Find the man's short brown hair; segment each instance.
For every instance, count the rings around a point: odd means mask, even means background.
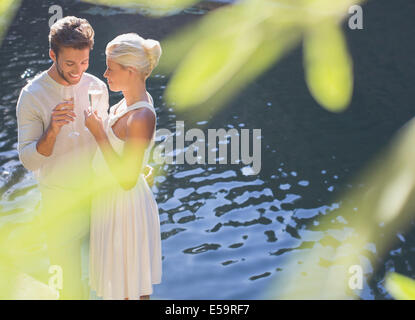
[[[68,47],[76,49],[81,49],[88,48],[91,50],[93,49],[94,41],[94,30],[86,19],[79,18],[72,16],[68,16],[59,20],[51,26],[49,36],[49,46],[57,56],[61,47]]]

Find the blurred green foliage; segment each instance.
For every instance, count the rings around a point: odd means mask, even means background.
[[[355,187],[345,194],[338,195],[339,208],[325,213],[318,220],[318,225],[311,228],[320,238],[313,242],[311,246],[303,249],[294,254],[285,265],[286,272],[280,272],[275,278],[275,285],[278,289],[277,293],[270,292],[271,297],[281,299],[348,299],[353,296],[358,297],[359,291],[351,288],[350,281],[353,276],[348,269],[352,266],[361,266],[363,278],[366,286],[369,276],[378,262],[377,258],[382,257],[386,254],[396,240],[396,231],[405,232],[410,227],[415,209],[415,151],[412,146],[415,139],[415,119],[411,119],[399,132],[388,147],[362,172],[350,183],[355,186],[364,185],[364,189]],[[402,298],[395,294],[397,286],[388,285],[387,290],[393,289],[392,296]],[[397,278],[392,277],[388,284],[394,283]],[[404,281],[397,281],[400,286]]]
[[[404,300],[415,300],[415,281],[409,278],[399,274],[395,273],[389,273],[386,278],[386,287],[388,291],[395,299]]]
[[[181,10],[194,4],[201,0],[81,0],[84,2],[88,2],[93,4],[110,6],[117,7],[123,7],[137,10],[137,12],[141,14],[145,12],[146,14],[158,17],[176,13]],[[142,9],[151,9],[150,11]]]
[[[304,46],[304,60],[305,78],[311,93],[319,104],[331,111],[340,111],[345,109],[351,100],[353,85],[353,68],[341,27],[341,23],[348,14],[349,6],[364,2],[362,0],[280,0],[246,0],[223,6],[207,14],[197,26],[193,25],[163,42],[164,54],[160,66],[165,72],[175,71],[167,89],[167,98],[171,103],[175,103],[179,109],[198,106],[216,95],[222,104],[278,61],[286,53],[303,40]],[[194,0],[82,0],[91,3],[133,8],[151,7],[155,15],[167,14],[173,10],[182,9],[195,4],[200,1]],[[0,5],[0,36],[2,39],[5,31],[20,4],[20,0],[3,0]]]
[[[215,98],[218,105],[222,105],[228,100],[283,57],[288,52],[303,40],[304,46],[304,67],[306,75],[306,81],[312,95],[319,104],[331,111],[342,111],[349,105],[353,90],[353,68],[341,27],[341,23],[347,15],[350,6],[363,2],[359,0],[245,0],[224,6],[209,13],[196,25],[192,25],[163,41],[162,47],[164,52],[160,67],[166,74],[175,71],[166,91],[167,100],[179,109],[199,106],[210,99]],[[200,1],[192,0],[122,0],[83,0],[92,3],[127,7],[144,6],[156,9],[155,14],[167,14],[171,8],[184,8]]]
[[[342,30],[342,23],[348,15],[348,8],[364,1],[350,0],[245,0],[219,8],[205,15],[196,25],[192,24],[162,42],[163,54],[159,67],[164,72],[173,74],[167,89],[167,99],[181,109],[195,107],[218,97],[222,104],[248,85],[295,47],[302,43],[303,47],[305,78],[310,91],[315,100],[328,110],[336,112],[344,110],[350,102],[353,92],[353,66]],[[368,191],[362,194],[358,189],[341,196],[341,206],[335,213],[347,221],[345,228],[339,231],[331,228],[331,215],[323,216],[317,229],[321,231],[321,239],[308,248],[302,248],[286,265],[287,272],[276,278],[274,288],[279,287],[277,296],[274,291],[269,294],[273,298],[315,299],[322,298],[343,299],[351,297],[349,266],[361,265],[365,274],[369,273],[370,264],[362,260],[369,244],[375,244],[377,255],[382,255],[388,248],[397,229],[407,225],[415,208],[415,152],[412,145],[415,140],[415,124],[412,120],[403,129],[387,151],[359,177],[359,182],[364,181]],[[11,298],[11,279],[27,284],[27,288],[34,287],[43,288],[41,283],[37,283],[13,269],[13,262],[20,257],[27,257],[36,246],[36,236],[45,225],[34,223],[32,227],[3,228],[0,237],[2,261],[10,261],[10,265],[1,266],[0,291]],[[140,1],[84,0],[91,3],[131,7],[135,5],[154,7],[157,14],[168,14],[172,9],[183,8],[199,2],[195,0],[144,0]],[[387,276],[386,287],[396,299],[413,299],[415,295],[415,281],[393,273]],[[3,37],[20,1],[3,0],[0,4],[0,32]],[[71,228],[73,221],[58,229]],[[384,236],[378,233],[381,224]],[[54,295],[53,291],[44,296]],[[58,203],[65,200],[57,198]],[[302,264],[296,263],[301,258]]]
[[[347,107],[351,99],[353,86],[353,68],[341,27],[341,23],[347,15],[348,9],[351,5],[361,2],[348,0],[334,1],[315,0],[299,1],[245,0],[210,12],[196,26],[192,25],[163,41],[164,56],[160,64],[161,69],[167,73],[175,71],[167,89],[167,100],[176,103],[178,109],[196,107],[214,97],[219,99],[222,104],[276,63],[288,52],[303,41],[304,45],[304,66],[307,84],[313,96],[319,104],[331,111],[342,111]]]
[[[7,31],[8,27],[20,6],[21,0],[1,0],[0,3],[0,46],[2,43],[2,41]]]

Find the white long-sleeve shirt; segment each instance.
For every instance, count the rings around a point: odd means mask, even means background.
[[[77,116],[74,122],[75,130],[81,134],[75,138],[68,136],[73,129],[72,123],[64,125],[58,135],[51,155],[47,157],[39,153],[36,148],[36,144],[49,125],[52,111],[58,104],[63,102],[63,86],[54,80],[44,71],[28,83],[21,91],[17,104],[18,142],[18,151],[20,160],[26,169],[34,172],[41,189],[70,190],[76,190],[85,186],[91,173],[91,161],[97,147],[96,143],[91,133],[85,129],[83,110],[87,109],[89,105],[88,89],[90,82],[96,82],[101,86],[103,93],[97,107],[98,114],[103,120],[107,119],[109,106],[107,85],[92,74],[84,73],[79,83],[74,86],[74,110]]]

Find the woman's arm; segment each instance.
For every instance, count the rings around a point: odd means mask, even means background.
[[[154,132],[155,120],[154,114],[150,110],[143,108],[132,112],[128,115],[126,133],[126,138],[123,151],[121,156],[117,154],[111,145],[103,127],[101,119],[96,114],[88,115],[85,111],[85,123],[95,138],[112,173],[124,190],[129,190],[136,185],[139,174],[141,174],[141,168],[145,150],[150,142]]]

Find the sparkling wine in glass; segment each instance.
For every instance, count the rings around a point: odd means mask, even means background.
[[[89,101],[89,109],[88,111],[92,113],[97,110],[98,105],[100,100],[103,93],[103,90],[100,85],[96,82],[91,82],[89,85],[88,91]],[[88,130],[86,127],[85,130]]]
[[[73,86],[64,86],[63,91],[63,100],[66,102],[75,104],[74,103],[74,90]],[[68,135],[69,137],[74,138],[78,137],[80,135],[79,132],[76,131],[74,121],[72,121],[71,126],[72,126],[72,130]]]

